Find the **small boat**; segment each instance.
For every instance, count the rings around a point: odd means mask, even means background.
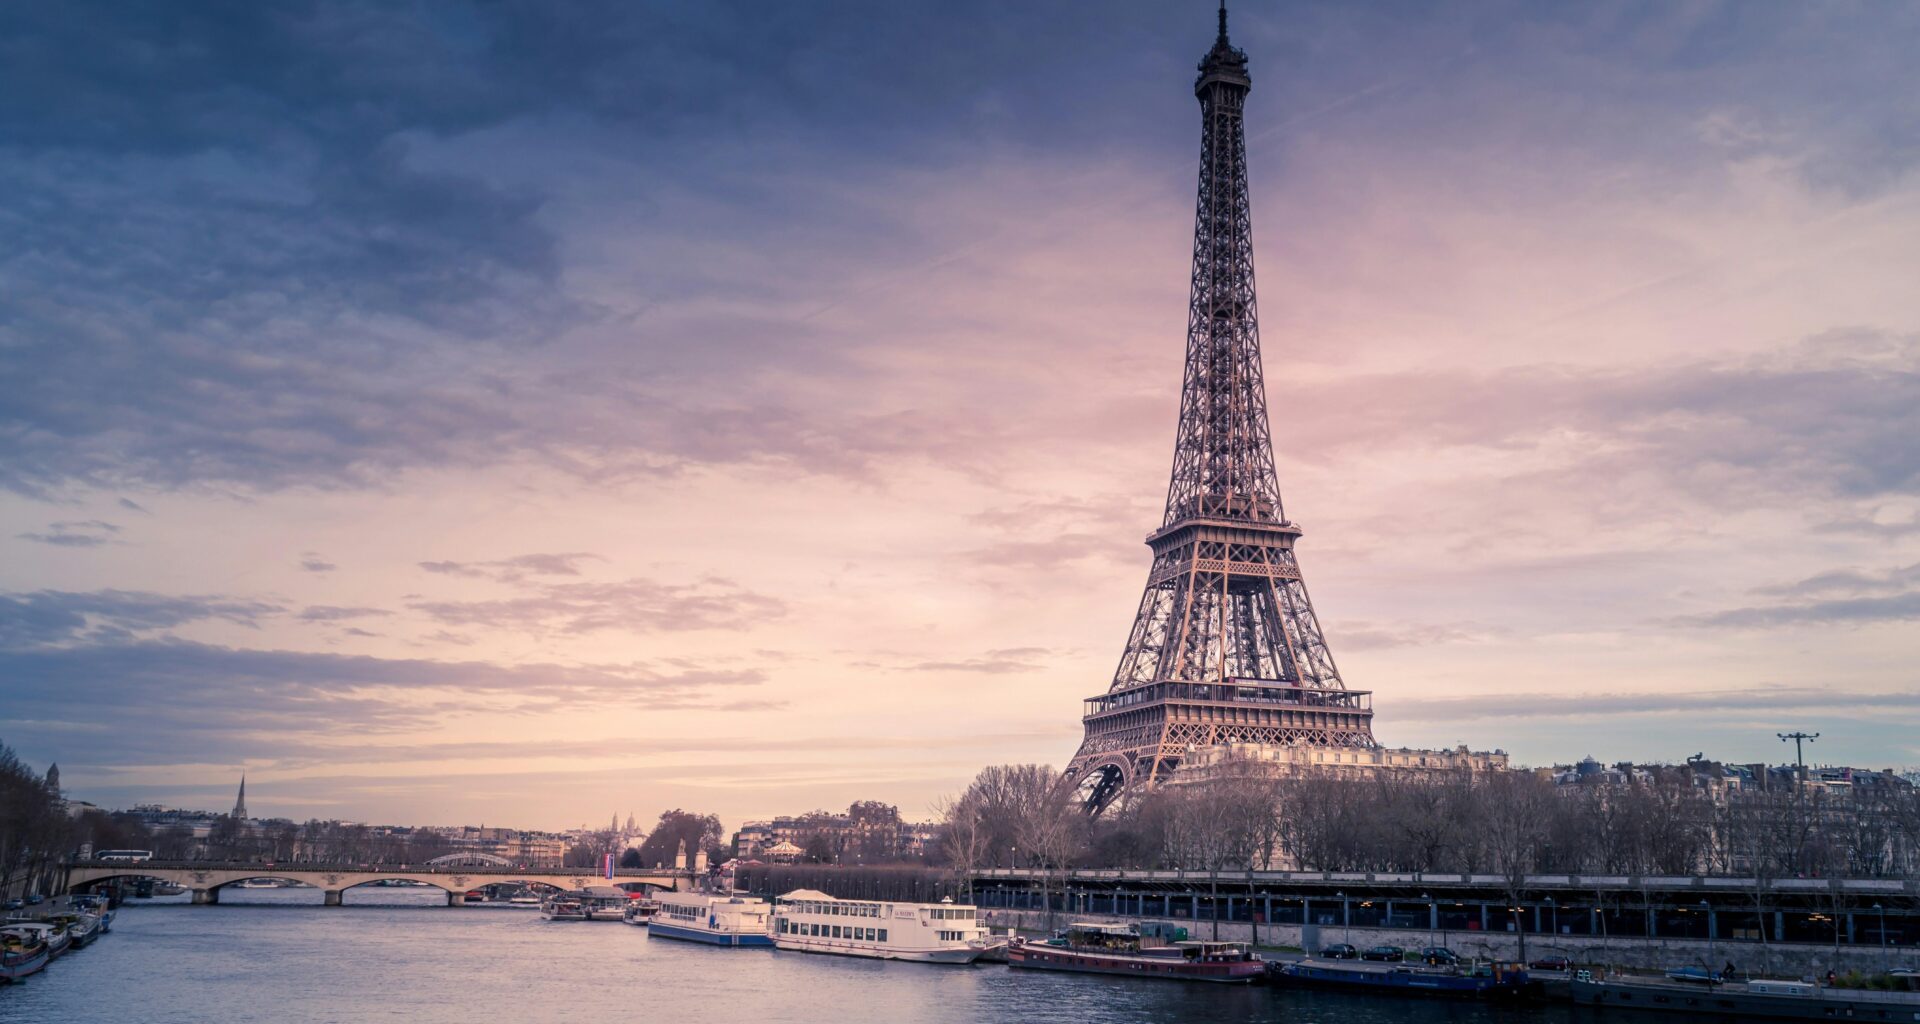
[[[540,897],[524,891],[509,898],[507,902],[512,906],[521,907],[537,907],[541,905],[542,901]]]
[[[477,903],[483,903],[487,901],[487,894],[484,890],[476,889],[465,892],[463,897],[463,901],[470,904]]]
[[[65,928],[69,938],[70,948],[77,950],[86,947],[99,935],[99,919],[93,915],[81,913],[67,913],[52,916],[49,920],[59,924]]]
[[[150,893],[155,896],[176,896],[185,894],[188,890],[183,886],[167,882],[162,882],[153,886]]]
[[[589,919],[586,908],[579,900],[566,896],[557,896],[541,902],[540,915],[547,920],[560,921],[584,921]]]
[[[1683,983],[1704,984],[1712,985],[1722,980],[1716,974],[1704,967],[1692,966],[1684,966],[1668,970],[1665,975],[1669,980]]]
[[[281,887],[278,880],[270,878],[252,878],[233,883],[233,888],[246,889],[256,889],[277,888]]]
[[[1513,997],[1527,993],[1531,984],[1526,966],[1518,963],[1482,962],[1456,966],[1431,966],[1420,964],[1308,959],[1289,963],[1268,963],[1268,977],[1277,984],[1289,986],[1476,998]]]
[[[18,934],[9,929],[0,929],[0,982],[15,982],[43,969],[52,957],[47,945],[36,936]]]
[[[663,893],[656,898],[660,907],[649,923],[648,937],[677,939],[731,947],[772,947],[774,943],[769,933],[769,904],[759,898],[699,893]]]
[[[1144,978],[1223,983],[1250,983],[1265,976],[1265,963],[1243,942],[1179,941],[1167,944],[1141,934],[1136,926],[1098,923],[1074,923],[1052,939],[1039,942],[1016,939],[1006,948],[1008,966],[1016,968],[1119,975]]]
[[[773,942],[781,950],[948,964],[972,964],[990,949],[1003,944],[978,923],[976,907],[954,904],[950,899],[934,904],[839,899],[814,890],[795,890],[782,897],[773,912]]]
[[[70,948],[70,938],[65,928],[55,923],[37,922],[15,922],[0,928],[0,935],[13,936],[23,944],[44,946],[49,961],[58,957]]]
[[[657,901],[643,897],[632,899],[624,911],[622,917],[626,924],[644,927],[648,925],[660,909]]]

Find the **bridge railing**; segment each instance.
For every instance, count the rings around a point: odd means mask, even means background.
[[[264,876],[277,872],[341,872],[364,873],[402,872],[412,874],[506,874],[565,877],[604,876],[604,870],[597,867],[565,867],[510,864],[473,864],[467,865],[321,861],[153,860],[93,859],[67,861],[66,868],[113,869],[136,873],[146,870],[224,871],[257,870]],[[691,875],[685,868],[615,868],[615,875]]]

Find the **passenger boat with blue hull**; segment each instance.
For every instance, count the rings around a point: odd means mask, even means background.
[[[1265,977],[1265,964],[1246,943],[1183,941],[1161,944],[1131,926],[1099,923],[1075,923],[1050,940],[1040,941],[1016,940],[1006,948],[1006,959],[1011,968],[1104,974],[1153,979],[1223,983],[1250,983]]]
[[[1278,985],[1387,993],[1398,993],[1482,999],[1519,997],[1528,993],[1532,984],[1524,964],[1488,962],[1450,966],[1309,959],[1290,963],[1267,964],[1270,980]]]
[[[770,948],[775,944],[769,931],[770,908],[766,901],[757,898],[727,895],[695,893],[662,893],[657,898],[658,908],[647,924],[649,937],[676,939],[730,947],[751,947]]]
[[[782,950],[943,964],[971,964],[1001,944],[978,921],[977,908],[948,900],[935,904],[871,900],[842,900],[814,890],[794,890],[781,898],[772,915],[774,945]]]

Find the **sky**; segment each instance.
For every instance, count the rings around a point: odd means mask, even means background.
[[[90,802],[225,808],[243,771],[255,815],[558,829],[683,806],[739,821],[880,798],[919,818],[990,762],[1066,763],[1080,740],[1081,701],[1108,686],[1144,580],[1167,481],[1184,335],[1199,127],[1191,80],[1215,28],[1206,0],[1065,2],[81,3],[0,12],[0,738]],[[1347,685],[1372,691],[1383,744],[1506,749],[1516,760],[1791,760],[1776,732],[1819,731],[1809,760],[1880,767],[1920,762],[1920,66],[1920,7],[1901,3],[1323,3],[1235,3],[1231,34],[1252,65],[1247,127],[1265,369],[1281,483],[1314,602]]]

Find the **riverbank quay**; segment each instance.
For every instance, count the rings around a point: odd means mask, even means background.
[[[1750,879],[1703,877],[1534,875],[1515,881],[1489,875],[1303,872],[1043,871],[988,869],[973,874],[972,898],[997,927],[1046,928],[1068,920],[1174,921],[1198,937],[1315,949],[1329,943],[1449,946],[1464,955],[1513,960],[1526,959],[1560,956],[1579,962],[1654,970],[1682,964],[1736,964],[1744,971],[1791,976],[1880,972],[1920,964],[1920,884],[1898,879]]]

